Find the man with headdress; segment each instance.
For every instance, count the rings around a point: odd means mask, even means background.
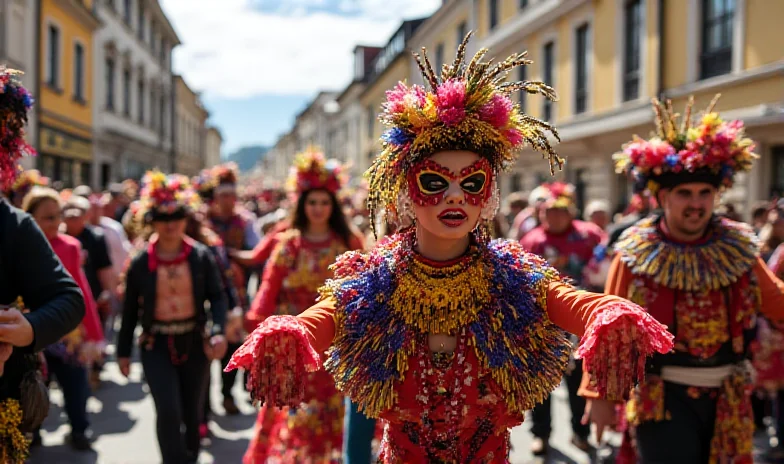
[[[334,277],[321,290],[321,301],[301,314],[272,316],[259,325],[233,357],[229,367],[250,369],[249,387],[254,398],[274,404],[298,405],[304,395],[303,377],[322,366],[321,353],[329,351],[323,364],[341,390],[367,416],[386,420],[380,461],[387,463],[500,463],[508,461],[510,428],[522,423],[526,411],[542,401],[560,382],[572,350],[563,328],[583,337],[578,352],[602,392],[614,398],[631,390],[648,353],[669,351],[672,342],[665,329],[639,307],[623,299],[578,291],[540,257],[524,251],[518,242],[488,239],[488,227],[499,207],[498,175],[517,160],[517,152],[526,144],[542,152],[553,170],[561,164],[547,137],[558,134],[552,126],[522,113],[510,93],[522,90],[554,98],[554,90],[540,82],[505,82],[511,69],[531,62],[519,53],[495,64],[483,61],[486,50],[481,50],[466,66],[465,59],[468,36],[458,49],[456,60],[435,72],[427,57],[419,60],[428,88],[400,83],[388,93],[380,120],[389,127],[382,137],[383,151],[370,167],[368,208],[375,226],[375,215],[383,208],[401,229],[378,243],[369,253],[350,252],[340,256],[332,268]]]
[[[731,187],[736,173],[749,171],[755,158],[753,142],[745,136],[742,121],[724,121],[713,109],[716,99],[696,123],[691,120],[691,99],[680,125],[671,107],[653,100],[658,131],[649,141],[635,137],[616,157],[618,170],[632,176],[638,191],[647,188],[656,198],[663,212],[647,217],[625,231],[618,241],[605,292],[627,298],[643,306],[675,336],[675,349],[670,353],[654,356],[646,366],[647,379],[636,388],[626,409],[629,427],[620,462],[636,462],[635,450],[641,463],[752,463],[752,440],[754,425],[749,397],[750,385],[746,359],[758,312],[765,315],[775,324],[784,324],[784,285],[760,259],[757,238],[749,226],[716,216],[713,209],[721,189]],[[600,429],[613,421],[614,405],[592,390],[586,376],[582,393],[591,398],[587,410]]]
[[[0,404],[0,463],[21,464],[25,461],[28,444],[24,434],[37,429],[46,417],[48,410],[47,392],[38,373],[39,361],[36,353],[59,340],[78,326],[84,317],[85,305],[79,288],[58,259],[44,235],[30,216],[13,207],[6,201],[0,201]],[[33,104],[33,98],[18,80],[18,72],[0,67],[0,189],[11,188],[20,169],[17,163],[19,158],[35,152],[24,140],[24,126],[27,121],[27,112]]]

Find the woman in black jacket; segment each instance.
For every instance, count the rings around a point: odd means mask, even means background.
[[[223,335],[227,305],[226,296],[218,268],[210,249],[186,236],[187,216],[192,213],[191,199],[197,198],[184,176],[167,176],[159,172],[152,172],[145,176],[142,194],[142,207],[155,232],[147,247],[132,259],[127,272],[122,322],[117,345],[118,364],[123,375],[129,376],[134,331],[138,323],[143,327],[139,341],[144,374],[156,407],[158,441],[164,464],[188,464],[196,462],[200,448],[199,431],[209,372],[209,361],[223,357],[227,343]]]

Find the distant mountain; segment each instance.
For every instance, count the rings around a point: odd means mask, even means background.
[[[241,148],[228,156],[227,161],[232,161],[237,164],[241,172],[245,172],[251,170],[266,154],[270,147],[255,145]]]

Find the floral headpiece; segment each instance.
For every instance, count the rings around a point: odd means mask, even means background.
[[[0,185],[5,191],[11,187],[20,170],[17,162],[21,157],[35,154],[35,150],[24,141],[24,127],[27,122],[27,113],[34,103],[33,97],[17,78],[22,72],[0,66]]]
[[[542,95],[552,100],[557,100],[554,90],[541,81],[505,82],[509,72],[516,67],[531,64],[526,53],[515,54],[496,64],[482,61],[488,49],[481,49],[466,66],[466,48],[472,33],[469,33],[458,48],[453,64],[444,64],[439,75],[432,67],[424,47],[421,55],[414,54],[428,89],[415,85],[410,87],[401,82],[386,94],[387,98],[379,119],[388,128],[381,138],[383,150],[368,171],[369,187],[368,208],[373,216],[382,207],[397,217],[398,197],[406,189],[406,174],[414,164],[439,151],[450,150],[465,150],[474,152],[488,161],[493,171],[497,173],[514,164],[520,149],[527,145],[542,153],[549,162],[551,171],[562,167],[563,162],[550,145],[548,134],[558,139],[557,131],[550,124],[522,113],[517,103],[512,100],[511,93],[518,91]]]
[[[197,209],[199,201],[198,196],[186,176],[177,174],[168,175],[156,170],[147,172],[142,180],[141,201],[141,215],[149,220],[163,217],[176,218],[185,217],[185,213]]]
[[[225,184],[237,184],[238,174],[238,168],[237,164],[233,162],[227,163],[215,166],[212,170],[212,174],[216,185]]]
[[[50,185],[50,179],[41,175],[40,171],[33,169],[31,170],[22,171],[13,182],[10,188],[7,192],[7,196],[19,196],[24,197],[33,187],[38,186],[46,187]]]
[[[343,166],[335,160],[326,160],[324,154],[313,147],[309,147],[307,150],[296,155],[287,183],[287,190],[292,193],[301,194],[307,191],[315,189],[324,189],[336,195],[345,184],[345,180],[343,172]]]
[[[551,183],[546,183],[542,185],[547,192],[547,197],[544,202],[546,207],[551,208],[572,209],[575,205],[575,186],[571,184],[563,182],[553,182]]]
[[[743,121],[724,121],[714,110],[719,94],[712,101],[699,122],[695,124],[690,120],[694,99],[690,97],[684,116],[678,125],[678,114],[674,113],[670,100],[664,104],[653,98],[653,108],[656,115],[656,133],[649,141],[636,137],[623,147],[623,151],[615,155],[616,172],[629,174],[635,182],[635,191],[641,191],[647,188],[654,194],[662,187],[666,188],[689,182],[706,182],[719,186],[732,187],[734,173],[749,171],[755,158],[753,141],[745,136]]]
[[[215,168],[213,170],[205,169],[201,170],[198,176],[194,176],[191,181],[194,188],[203,199],[212,201],[214,190],[218,185],[218,176],[214,175],[213,171]]]

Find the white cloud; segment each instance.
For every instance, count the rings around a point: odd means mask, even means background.
[[[266,13],[252,6],[252,0],[163,0],[162,5],[184,43],[175,50],[174,67],[194,89],[219,96],[239,98],[262,94],[292,94],[313,93],[321,89],[340,89],[350,81],[352,68],[352,50],[358,43],[380,45],[385,43],[404,18],[422,17],[434,12],[441,0],[341,0],[339,8],[352,14],[343,16],[322,10],[324,0],[284,0],[294,8],[282,13]]]

